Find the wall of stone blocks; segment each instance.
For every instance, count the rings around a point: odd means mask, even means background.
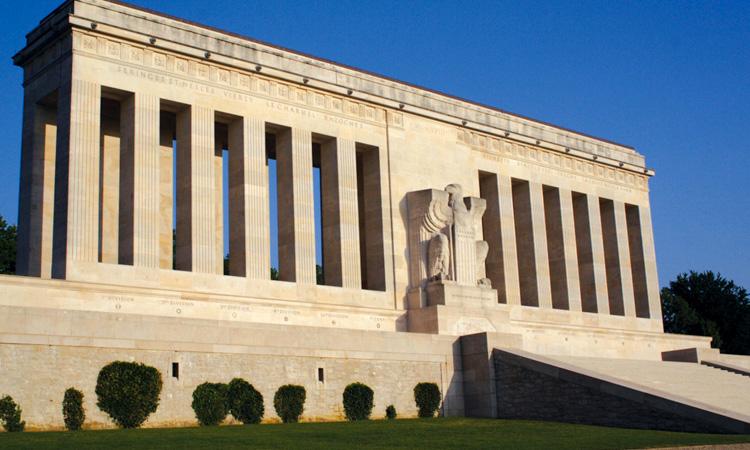
[[[463,415],[463,381],[461,376],[460,343],[452,337],[309,327],[229,323],[216,321],[35,308],[9,307],[0,307],[0,395],[11,395],[20,405],[29,429],[54,429],[63,427],[61,404],[65,389],[75,387],[84,393],[88,427],[107,427],[113,424],[96,406],[95,386],[98,373],[103,366],[115,360],[135,361],[154,366],[161,372],[164,384],[158,409],[145,426],[177,426],[197,424],[191,406],[193,389],[203,382],[228,382],[235,377],[243,377],[264,395],[266,420],[278,420],[273,406],[273,394],[283,384],[298,384],[305,387],[307,395],[303,420],[343,420],[342,394],[346,385],[357,381],[365,383],[374,390],[373,418],[383,418],[387,405],[394,404],[400,417],[415,417],[417,412],[412,390],[418,382],[436,382],[444,396],[443,415]],[[172,376],[172,363],[179,363],[179,379]],[[318,369],[324,370],[324,383],[318,380]]]
[[[518,364],[511,359],[504,358],[496,352],[494,358],[498,417],[508,419],[523,419],[553,421],[631,428],[697,432],[726,432],[726,430],[705,421],[695,419],[678,413],[679,408],[660,408],[641,397],[641,401],[614,394],[618,389],[607,389],[607,383],[603,382],[588,385],[575,383],[560,377],[555,369],[541,367],[537,370]]]
[[[265,421],[279,420],[273,408],[273,395],[279,386],[290,383],[303,385],[308,393],[302,420],[343,420],[342,393],[348,383],[360,381],[372,387],[375,393],[372,418],[382,418],[389,403],[395,405],[400,416],[417,416],[412,393],[414,384],[423,381],[441,382],[441,369],[439,363],[403,361],[329,359],[312,357],[293,357],[278,355],[253,355],[218,353],[158,351],[127,349],[29,345],[1,345],[0,350],[0,393],[11,395],[19,404],[30,429],[62,428],[61,402],[66,388],[75,387],[84,393],[88,427],[111,427],[109,417],[96,407],[95,387],[99,368],[114,360],[136,361],[158,367],[164,382],[159,408],[149,419],[145,426],[192,425],[196,423],[191,405],[193,389],[204,381],[227,382],[234,377],[241,377],[247,380],[263,394],[265,405]],[[180,379],[171,377],[171,362],[180,362]],[[318,368],[324,368],[325,382],[318,382]]]

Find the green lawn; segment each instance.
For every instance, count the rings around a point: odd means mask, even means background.
[[[73,448],[77,450],[92,449],[148,449],[163,448],[196,449],[299,448],[311,449],[360,448],[431,448],[483,449],[494,448],[525,449],[604,449],[637,448],[683,445],[750,443],[750,436],[697,434],[634,430],[544,422],[482,419],[448,418],[439,419],[325,423],[280,424],[192,428],[84,431],[78,432],[0,433],[0,449],[48,449]]]

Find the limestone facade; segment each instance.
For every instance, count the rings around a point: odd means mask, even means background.
[[[454,415],[464,412],[458,336],[479,332],[508,337],[506,344],[537,353],[661,359],[661,351],[708,346],[708,339],[663,334],[648,186],[652,174],[643,156],[631,148],[323,60],[117,2],[104,0],[71,0],[52,12],[27,37],[27,45],[13,59],[24,71],[24,104],[19,231],[18,274],[36,278],[0,277],[0,306],[28,319],[6,324],[0,333],[4,355],[25,372],[66,364],[38,346],[52,345],[82,365],[129,357],[155,362],[169,359],[163,344],[193,339],[187,323],[211,323],[220,328],[262,326],[279,333],[281,345],[257,344],[246,361],[269,394],[272,378],[282,385],[316,365],[293,351],[299,343],[287,335],[331,336],[326,357],[353,381],[371,372],[404,371],[402,388],[415,381],[442,379],[443,392],[452,391],[446,379],[456,371],[459,381],[444,407]],[[242,363],[217,346],[236,345],[226,335],[213,335],[211,345],[189,348],[195,368],[215,357],[224,368]],[[151,328],[122,328],[119,335],[103,335],[92,314],[127,322],[147,316],[153,328],[174,329],[175,335],[146,336]],[[371,375],[378,403],[392,401],[409,411],[408,402],[384,386],[391,382]],[[367,343],[390,335],[401,362],[380,366],[395,350]],[[271,226],[278,237],[278,280],[271,280]],[[257,355],[275,354],[292,372],[259,374],[275,362]],[[359,367],[342,342],[354,336],[361,345]],[[322,245],[324,282],[316,284],[316,245]],[[322,236],[315,236],[315,203],[321,204]],[[195,382],[235,371],[219,369],[196,375]],[[314,416],[337,416],[332,405],[311,410]],[[313,170],[320,169],[320,199],[315,196]],[[72,320],[70,328],[43,328],[61,319]],[[185,411],[163,416],[163,423],[183,420]],[[268,202],[276,194],[278,212],[274,222]],[[98,349],[89,353],[76,349],[83,345]],[[228,269],[224,268],[225,247],[229,249]],[[188,399],[188,385],[178,395]]]

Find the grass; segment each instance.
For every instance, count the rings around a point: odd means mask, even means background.
[[[94,449],[167,449],[210,449],[295,448],[314,449],[375,448],[404,449],[427,448],[485,449],[491,448],[528,449],[614,449],[716,444],[749,443],[750,435],[723,435],[680,433],[644,430],[636,430],[533,421],[454,418],[437,419],[412,419],[388,421],[282,424],[188,428],[119,430],[67,432],[0,433],[0,449],[50,449],[73,448],[77,450]]]

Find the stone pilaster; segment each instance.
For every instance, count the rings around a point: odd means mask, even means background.
[[[177,269],[205,273],[215,273],[217,267],[214,235],[216,227],[214,184],[214,112],[209,108],[194,105],[177,113],[177,165],[178,194],[177,203]]]
[[[101,88],[99,84],[81,80],[73,80],[68,84],[63,84],[58,95],[58,114],[57,151],[56,161],[58,168],[55,178],[55,206],[57,210],[54,221],[53,263],[52,274],[54,278],[66,278],[67,270],[75,261],[96,262],[98,257],[99,189],[99,169]]]
[[[578,267],[578,260],[572,196],[572,191],[565,189],[560,189],[560,205],[564,246],[566,274],[568,293],[568,305],[570,311],[582,311],[581,298],[580,279]]]
[[[159,114],[160,110],[160,101],[157,96],[137,93],[135,97],[134,132],[135,165],[134,178],[134,265],[154,268],[159,267],[160,215],[160,191],[156,188],[160,182]]]
[[[609,297],[607,283],[604,249],[601,218],[599,201],[598,197],[591,195],[587,195],[591,241],[593,267],[595,283],[598,314],[609,314],[610,310],[609,305]]]
[[[654,320],[662,321],[662,314],[657,270],[655,249],[650,207],[644,205],[639,207],[640,222],[645,266],[649,309],[649,317]]]
[[[55,108],[36,103],[27,90],[25,96],[23,122],[20,191],[19,200],[18,233],[16,267],[16,274],[46,278],[51,278],[52,242],[52,233],[54,205],[55,152],[57,128]]]
[[[316,284],[314,210],[312,167],[312,146],[311,133],[307,130],[292,128],[277,134],[276,152],[277,156],[279,249],[279,276],[282,281],[293,281],[302,284]]]
[[[537,288],[539,308],[552,308],[552,304],[549,261],[546,232],[543,191],[543,187],[541,183],[531,182],[529,184],[534,247],[534,252],[536,264]]]
[[[327,141],[321,147],[321,177],[323,229],[323,249],[325,284],[359,289],[361,285],[359,222],[357,191],[356,149],[354,140],[338,138]]]
[[[509,176],[498,174],[500,221],[500,231],[502,238],[502,248],[504,271],[506,303],[517,305],[521,304],[519,280],[518,257],[516,243],[515,223],[513,205],[512,181]]]
[[[252,279],[270,279],[270,254],[268,168],[266,160],[265,133],[265,124],[263,120],[251,117],[245,117],[234,121],[229,126],[228,134],[229,142],[229,169],[230,225],[230,274],[237,276],[245,276]]]
[[[622,285],[623,299],[623,307],[624,315],[628,317],[635,317],[635,301],[632,274],[630,251],[628,238],[625,205],[622,201],[614,201],[614,207],[620,272],[620,277]]]

